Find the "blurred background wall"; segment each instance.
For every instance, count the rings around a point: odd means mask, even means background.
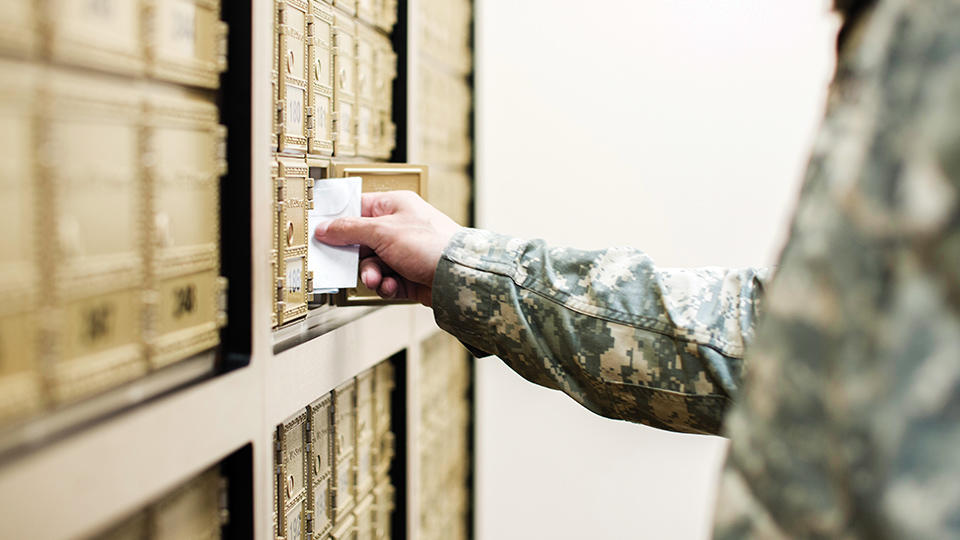
[[[682,1],[668,0],[477,0],[477,220],[481,227],[583,248],[627,245],[645,250],[662,266],[747,266],[772,264],[781,246],[833,68],[836,22],[827,1],[791,0]],[[716,481],[726,447],[724,439],[674,434],[594,416],[560,393],[539,388],[520,379],[494,357],[477,363],[477,536],[480,540],[526,538],[702,538],[708,536]]]

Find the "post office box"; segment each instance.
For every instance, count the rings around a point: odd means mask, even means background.
[[[56,61],[128,74],[141,74],[144,67],[144,51],[142,29],[140,17],[143,9],[141,0],[51,0],[38,4],[43,7],[43,27],[49,33],[44,41],[51,57]]]
[[[158,540],[178,540],[188,538],[206,539],[220,538],[222,481],[217,467],[215,466],[163,498],[151,509],[152,523],[150,538]]]
[[[357,422],[356,431],[358,439],[372,437],[374,433],[373,403],[374,397],[374,371],[372,367],[356,376],[356,414]]]
[[[280,10],[279,73],[279,87],[282,130],[279,135],[279,150],[284,153],[295,155],[302,155],[306,153],[309,121],[307,113],[308,89],[308,28],[309,12],[308,3],[304,0],[280,0],[278,5]]]
[[[344,177],[363,177],[363,193],[397,190],[410,190],[422,196],[427,196],[427,166],[418,165],[373,163],[369,164],[334,162],[331,167],[331,177],[337,178]],[[408,303],[410,301],[382,299],[375,292],[368,289],[361,284],[355,289],[347,289],[338,294],[334,299],[335,304],[340,306],[359,305],[384,305],[394,303]]]
[[[391,430],[391,406],[392,392],[395,385],[394,376],[394,369],[392,364],[389,360],[377,364],[374,369],[374,431],[376,435]]]
[[[372,540],[375,538],[374,533],[374,525],[376,514],[375,500],[372,491],[359,501],[354,512],[356,527],[356,532],[354,538],[357,540]]]
[[[375,75],[377,59],[376,46],[381,42],[377,39],[380,34],[366,25],[358,24],[356,38],[357,64],[356,94],[359,100],[371,102],[375,101],[376,84]]]
[[[310,424],[310,471],[312,479],[319,479],[332,475],[332,462],[333,408],[331,395],[327,394],[309,406]]]
[[[374,79],[372,99],[376,102],[379,109],[392,113],[393,82],[397,75],[397,57],[390,39],[379,33],[372,33],[371,38],[374,56]]]
[[[39,155],[42,198],[54,238],[47,257],[53,311],[48,318],[53,346],[49,373],[53,398],[58,401],[76,399],[144,374],[145,366],[142,341],[143,293],[146,284],[142,245],[145,190],[140,159],[142,106],[137,92],[128,85],[63,71],[49,70],[43,108],[43,148],[56,149],[55,155]]]
[[[357,154],[361,156],[372,157],[376,157],[382,154],[378,150],[381,148],[379,130],[379,118],[371,102],[360,102],[357,108],[357,117],[356,121],[357,137]]]
[[[320,2],[311,2],[311,9],[309,31],[310,46],[309,53],[308,101],[309,131],[308,150],[309,154],[330,155],[333,151],[334,132],[333,109],[334,60],[333,51],[333,13],[329,6]]]
[[[356,445],[356,490],[359,498],[368,493],[373,487],[374,481],[375,467],[374,458],[376,441],[372,433],[366,436],[358,437]]]
[[[343,518],[343,520],[336,525],[331,535],[331,540],[353,540],[356,530],[354,517],[352,515],[348,515]]]
[[[355,468],[354,461],[355,455],[352,453],[341,457],[334,457],[334,463],[336,473],[334,477],[333,504],[332,511],[334,523],[338,523],[347,515],[351,512],[354,507],[356,499],[356,487]]]
[[[278,284],[281,289],[282,300],[278,304],[278,323],[282,325],[305,315],[307,311],[307,291],[312,290],[311,278],[307,266],[307,245],[309,237],[307,214],[312,205],[312,182],[308,175],[308,168],[305,159],[280,157],[277,200],[278,216]]]
[[[335,100],[334,105],[335,110],[334,113],[336,137],[334,147],[334,154],[339,157],[347,157],[356,155],[357,147],[357,130],[356,105],[352,99],[342,98]]]
[[[374,495],[375,515],[373,525],[375,538],[378,540],[385,540],[392,537],[391,516],[394,509],[394,487],[388,482],[384,482],[377,485],[373,490]]]
[[[312,536],[313,539],[322,539],[326,540],[332,526],[332,487],[333,477],[330,475],[316,481],[312,484],[311,497],[312,504],[310,517]]]
[[[357,24],[353,19],[338,12],[334,12],[334,86],[336,99],[346,98],[351,100],[356,97],[357,47]]]
[[[307,453],[306,448],[307,438],[306,431],[307,411],[303,411],[277,427],[277,453],[276,474],[278,481],[276,496],[279,516],[278,529],[288,534],[292,531],[301,533],[288,538],[305,538],[306,528],[306,507],[308,479]]]
[[[334,410],[334,457],[340,458],[352,453],[355,444],[356,424],[356,404],[356,382],[352,379],[337,387],[333,392]]]
[[[227,67],[227,25],[219,19],[221,0],[146,0],[146,18],[147,72],[155,78],[212,89],[219,87],[219,76]]]
[[[146,152],[152,157],[145,165],[148,188],[147,203],[152,218],[147,220],[148,274],[149,288],[157,294],[149,306],[148,320],[151,338],[148,353],[153,367],[162,367],[214,346],[219,342],[218,330],[225,322],[225,280],[219,277],[219,180],[226,168],[225,131],[217,122],[217,108],[209,99],[192,93],[150,86],[147,101]]]
[[[30,57],[35,55],[37,50],[39,33],[38,28],[37,2],[30,0],[6,0],[0,3],[0,53],[11,55]]]
[[[378,5],[378,17],[376,23],[376,25],[387,33],[391,33],[397,21],[397,11],[398,7],[397,0],[374,0]]]
[[[335,155],[342,156],[351,156],[356,154],[356,72],[357,68],[356,63],[357,46],[356,41],[356,24],[354,20],[340,13],[334,13],[334,103],[336,140],[335,141]]]

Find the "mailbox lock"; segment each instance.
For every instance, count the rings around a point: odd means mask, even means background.
[[[295,232],[294,225],[292,221],[288,221],[286,227],[286,241],[288,247],[293,245],[293,241]]]
[[[294,486],[295,480],[293,475],[290,475],[288,479],[287,488],[287,496],[288,498],[292,497],[292,494]]]
[[[339,72],[340,76],[339,85],[342,90],[346,88],[346,70],[345,68],[341,68]]]
[[[290,49],[287,56],[287,71],[292,74],[295,62],[295,56],[294,52]]]
[[[320,80],[320,74],[322,70],[322,63],[320,59],[319,58],[315,60],[315,68],[314,77],[317,82],[321,81]]]

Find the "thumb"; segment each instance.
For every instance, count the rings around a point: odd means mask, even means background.
[[[314,235],[317,240],[327,244],[340,246],[358,244],[370,247],[375,249],[377,245],[377,229],[376,218],[352,217],[345,217],[319,224],[314,231]]]

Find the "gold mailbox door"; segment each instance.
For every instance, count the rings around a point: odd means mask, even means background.
[[[352,156],[356,154],[356,56],[357,52],[356,37],[357,28],[354,20],[337,12],[334,23],[334,108],[336,123],[335,155],[342,156]]]
[[[333,120],[333,15],[330,8],[318,2],[312,2],[311,7],[310,25],[309,78],[308,114],[310,118],[308,146],[308,153],[318,155],[332,155],[334,142]]]
[[[308,509],[312,516],[313,533],[312,537],[316,539],[325,538],[331,524],[330,515],[330,488],[333,476],[331,439],[332,417],[332,396],[327,394],[309,406],[310,430],[310,444],[308,460],[309,464],[308,469],[311,489],[308,501]]]
[[[221,0],[149,0],[150,16],[146,18],[148,35],[148,71],[154,77],[178,83],[216,89],[219,85],[219,74],[226,69],[226,53],[227,25],[219,20]]]
[[[279,137],[279,150],[284,153],[298,155],[306,154],[307,149],[308,125],[309,119],[307,114],[308,88],[308,3],[304,0],[280,0],[280,23],[279,88],[282,107],[281,130]]]
[[[278,480],[276,493],[280,520],[278,527],[280,531],[299,533],[287,538],[306,539],[306,526],[305,515],[308,477],[305,429],[308,414],[304,411],[286,421],[277,428],[277,442],[279,446],[278,461],[275,473]]]
[[[278,230],[279,230],[278,283],[281,287],[282,300],[278,308],[278,323],[282,325],[290,321],[305,315],[307,311],[307,293],[312,287],[307,265],[307,250],[308,236],[307,213],[311,203],[310,198],[312,191],[308,177],[308,169],[305,159],[280,157],[279,193]]]
[[[50,370],[53,397],[58,401],[78,398],[137,377],[145,371],[142,340],[143,294],[145,286],[142,243],[145,192],[140,158],[142,108],[139,94],[128,85],[66,71],[50,70],[47,79],[49,90],[44,116],[50,147],[56,149],[55,159],[44,161],[41,199],[48,202],[54,240],[51,252],[53,304],[57,315],[51,318],[55,331],[56,345]]]
[[[423,165],[395,164],[376,163],[372,164],[352,163],[333,163],[331,170],[331,177],[362,177],[363,181],[362,191],[366,193],[399,190],[410,190],[423,197],[427,196],[427,180],[428,174],[427,167]],[[382,299],[375,293],[361,284],[357,288],[343,290],[334,297],[334,303],[339,306],[362,305],[382,305],[402,303],[412,303],[408,300]]]
[[[128,74],[138,74],[143,72],[143,43],[140,16],[143,8],[140,0],[98,0],[94,1],[66,0],[52,0],[41,4],[44,8],[45,28],[51,33],[47,37],[52,57],[58,61]]]
[[[215,104],[197,96],[164,91],[154,87],[148,103],[149,121],[147,144],[154,159],[147,167],[152,217],[148,222],[149,234],[150,288],[159,293],[149,320],[155,337],[150,344],[150,361],[155,368],[166,365],[215,346],[219,341],[218,330],[226,318],[223,311],[225,283],[219,276],[219,178],[225,170],[225,132],[217,125]]]
[[[351,15],[355,15],[357,10],[357,0],[333,0],[333,4],[342,10]]]

